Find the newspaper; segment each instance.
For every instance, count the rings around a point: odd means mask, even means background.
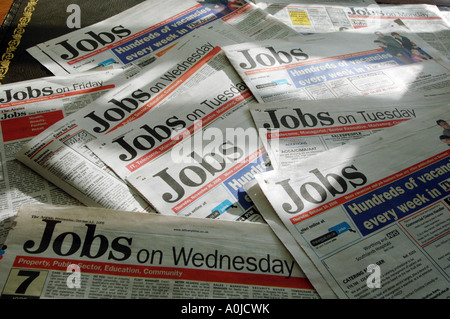
[[[423,4],[417,5],[388,5],[375,3],[363,6],[353,2],[349,2],[345,4],[338,4],[334,3],[328,4],[306,3],[280,3],[259,3],[260,7],[300,33],[318,33],[340,31],[370,27],[380,26],[387,22],[394,26],[399,25],[407,27],[410,31],[414,32],[421,38],[447,58],[450,58],[450,32],[449,25],[445,18],[444,14],[436,6]]]
[[[262,212],[265,222],[269,225],[291,254],[293,256],[295,256],[296,260],[304,260],[309,258],[304,251],[296,242],[294,237],[289,232],[280,220],[259,186],[256,180],[252,180],[244,185],[245,190],[255,205],[259,212]],[[328,299],[337,299],[336,295],[326,281],[320,274],[318,270],[310,261],[306,262],[302,261],[302,270],[320,295],[321,298]]]
[[[260,141],[247,106],[254,98],[243,81],[232,68],[209,77],[207,81],[202,81],[188,92],[171,99],[153,111],[125,126],[90,142],[87,146],[122,178],[126,180],[135,189],[161,214],[250,221],[258,221],[262,218],[257,212],[243,189],[244,184],[253,179],[254,174],[271,169],[264,147]]]
[[[175,0],[159,1],[152,1],[148,0],[106,20],[72,32],[28,49],[29,53],[33,56],[54,74],[76,73],[94,69],[117,68],[125,68],[132,73],[153,63],[177,44],[182,39],[190,33],[214,22],[214,31],[231,39],[236,42],[252,39],[265,39],[297,34],[294,30],[253,4],[245,1],[237,1],[226,6],[224,4],[190,0],[184,1]]]
[[[241,43],[222,47],[230,61],[260,103],[294,99],[313,100],[349,96],[364,96],[378,94],[406,93],[411,91],[435,89],[449,86],[449,62],[435,50],[413,34],[402,29],[398,33],[414,42],[417,47],[423,61],[415,63],[407,52],[393,43],[387,46],[386,41],[394,39],[389,35],[392,29],[377,30],[366,28],[356,30],[286,38],[266,41]]]
[[[125,82],[126,78],[121,70],[111,70],[103,72],[88,72],[84,74],[70,76],[56,76],[9,84],[5,84],[0,87],[0,223],[0,245],[5,239],[9,226],[8,218],[15,215],[20,204],[38,202],[52,204],[78,204],[77,200],[53,185],[19,162],[14,157],[15,153],[28,141],[54,123],[75,112],[98,98],[102,95]]]
[[[213,22],[208,25],[208,29],[212,29],[216,32],[238,43],[250,41],[258,41],[270,39],[281,38],[298,35],[295,30],[259,7],[251,3],[247,3],[226,16]]]
[[[430,298],[446,298],[450,296],[449,281],[448,240],[449,224],[450,140],[442,137],[446,129],[440,120],[448,121],[448,103],[433,108],[419,117],[386,129],[382,132],[336,148],[301,161],[297,165],[256,175],[256,181],[286,229],[275,227],[273,231],[281,231],[279,237],[283,239],[287,231],[310,258],[294,256],[302,269],[316,267],[338,298],[405,298],[409,299]],[[284,244],[293,244],[291,239]]]
[[[213,33],[205,33],[198,30],[158,60],[150,67],[144,69],[122,86],[101,97],[81,110],[58,122],[24,145],[15,155],[17,159],[88,206],[99,206],[114,209],[134,211],[153,211],[137,193],[131,189],[85,146],[88,142],[131,122],[157,107],[161,103],[191,87],[225,67],[233,68],[216,43],[229,43],[227,39]]]
[[[192,298],[212,299],[318,299],[318,294],[287,250],[266,224],[219,221],[113,211],[99,208],[56,207],[44,205],[24,205],[20,210],[6,242],[0,264],[0,289],[2,298],[27,298],[138,299],[143,298],[162,299]],[[219,310],[212,307],[212,311],[227,313],[227,308]]]
[[[449,92],[438,91],[433,94],[427,90],[427,95],[409,93],[407,96],[382,96],[356,97],[324,100],[319,103],[315,101],[288,101],[264,103],[250,103],[249,107],[256,126],[266,149],[273,167],[277,169],[292,165],[301,160],[357,139],[360,139],[407,120],[419,117],[433,107],[449,100]]]

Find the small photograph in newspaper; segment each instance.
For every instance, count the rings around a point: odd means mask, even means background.
[[[380,29],[364,28],[357,30],[292,37],[267,41],[241,43],[222,47],[228,58],[260,103],[273,102],[285,100],[314,100],[352,96],[366,96],[378,94],[406,94],[412,91],[447,88],[450,74],[448,60],[416,35],[404,29]],[[402,46],[395,38],[398,36],[415,43],[408,49]]]
[[[257,182],[275,212],[286,228],[275,227],[273,231],[288,232],[310,258],[296,258],[302,269],[316,267],[320,273],[339,298],[397,299],[450,298],[449,286],[448,237],[450,226],[450,144],[444,133],[448,130],[449,102],[433,107],[419,117],[383,130],[377,134],[347,144],[298,162],[297,165],[256,175]],[[293,245],[290,239],[286,244]]]
[[[0,293],[2,298],[61,299],[213,299],[318,299],[319,295],[281,242],[266,224],[223,221],[133,213],[94,208],[60,207],[45,205],[24,205],[20,209],[7,241],[2,248],[0,267]]]

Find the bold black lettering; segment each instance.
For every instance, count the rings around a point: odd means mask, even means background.
[[[0,103],[9,103],[12,99],[12,97],[11,90],[4,90],[4,91],[6,94],[6,99],[0,98]]]
[[[267,129],[274,128],[280,128],[280,124],[276,115],[275,114],[276,110],[266,110],[263,112],[267,112],[269,115],[272,122],[272,125],[268,123],[264,123],[263,126],[263,127]]]
[[[289,183],[290,179],[288,179],[275,183],[282,187],[291,199],[296,206],[295,210],[291,204],[286,202],[282,204],[282,209],[283,207],[284,211],[290,214],[295,214],[299,212],[304,209],[304,204],[300,197],[297,194],[293,189]]]
[[[119,159],[123,161],[129,161],[133,159],[137,156],[137,151],[125,141],[123,136],[120,137],[112,141],[112,143],[116,143],[120,145],[124,150],[128,152],[128,154],[121,154],[119,155]]]
[[[65,60],[71,60],[79,56],[79,54],[78,50],[68,43],[68,40],[64,40],[64,41],[57,43],[56,44],[56,45],[60,45],[64,47],[71,55],[66,54],[62,54],[60,57]]]
[[[108,102],[120,107],[122,109],[129,113],[137,109],[138,105],[138,102],[131,98],[125,98],[120,101],[113,99],[109,100]],[[124,113],[123,117],[125,115]]]
[[[116,237],[111,243],[111,249],[115,251],[123,254],[123,256],[121,257],[117,257],[111,250],[108,257],[109,260],[113,259],[114,260],[121,261],[125,260],[130,257],[132,252],[130,247],[129,247],[132,243],[132,238],[120,237]],[[121,244],[120,242],[121,240],[125,240],[128,244],[128,245]]]
[[[98,127],[93,127],[93,131],[97,133],[101,133],[105,132],[110,128],[110,124],[106,121],[95,114],[95,111],[92,111],[92,112],[84,116],[84,118],[89,118],[101,125],[101,127],[97,126]]]
[[[113,33],[119,37],[119,38],[123,38],[130,35],[131,33],[131,31],[125,28],[121,25],[117,26],[115,26],[115,27],[111,29],[112,33]]]
[[[291,62],[292,62],[292,57],[289,53],[282,51],[277,51],[272,47],[266,47],[272,54],[275,58],[279,64],[287,64]]]
[[[88,227],[86,234],[80,257],[97,258],[103,255],[108,249],[109,245],[108,240],[105,236],[101,235],[94,235],[95,233],[96,225],[92,224],[84,224]],[[97,250],[96,254],[92,255],[91,250],[92,244],[95,240],[99,240],[99,244],[93,246],[98,246],[98,250]]]
[[[248,62],[248,64],[244,63],[240,63],[239,66],[244,69],[251,69],[255,68],[257,64],[256,63],[251,56],[248,51],[249,50],[242,50],[237,52],[241,52],[247,60]]]
[[[341,173],[346,178],[350,180],[351,181],[349,181],[352,186],[356,188],[358,186],[364,185],[367,181],[367,177],[362,173],[357,171],[357,168],[353,165],[345,167],[344,167]],[[351,172],[347,171],[350,169],[354,170],[357,172]],[[360,181],[355,183],[354,179],[359,179]]]
[[[300,189],[300,193],[303,197],[303,198],[312,203],[321,203],[325,201],[327,197],[327,194],[324,188],[320,185],[316,183],[312,182],[308,182],[301,185]],[[307,186],[309,186],[313,188],[317,193],[320,197],[320,199],[315,199],[310,193]]]
[[[39,246],[35,251],[31,251],[30,248],[32,248],[35,244],[34,240],[29,240],[25,242],[23,248],[27,253],[34,254],[38,254],[43,252],[47,249],[49,245],[55,229],[55,225],[59,223],[61,223],[61,221],[43,219],[43,220],[46,224],[44,231],[41,238]]]
[[[321,125],[325,126],[329,126],[334,124],[334,121],[332,117],[331,118],[328,112],[319,112],[317,115],[317,117],[320,121]]]
[[[167,125],[173,129],[179,130],[185,128],[186,126],[186,122],[182,120],[179,120],[178,117],[174,116],[172,116],[166,120],[166,125]]]
[[[88,35],[89,35],[96,41],[102,45],[110,44],[110,43],[114,42],[115,38],[116,37],[112,34],[108,32],[101,32],[97,34],[95,32],[91,31],[84,33]],[[106,37],[107,39],[104,38]]]
[[[311,174],[312,172],[327,189],[331,194],[332,196],[336,196],[338,194],[342,194],[346,192],[347,190],[347,184],[345,180],[340,176],[336,174],[331,173],[324,176],[323,175],[318,169],[315,169],[310,171]],[[330,178],[335,181],[340,185],[341,189],[342,190],[338,190],[330,183]]]
[[[55,253],[61,256],[69,256],[75,253],[80,248],[81,244],[81,240],[79,236],[76,233],[72,232],[68,232],[60,234],[56,237],[53,243],[53,249]],[[71,236],[72,238],[72,242],[68,251],[64,253],[62,251],[63,244],[67,236]]]
[[[304,128],[305,127],[314,127],[316,126],[318,122],[315,116],[311,114],[307,113],[304,113],[298,108],[293,109],[295,110]]]
[[[172,203],[177,201],[183,197],[185,193],[184,188],[177,182],[176,182],[174,178],[167,173],[168,168],[166,168],[154,175],[152,176],[155,177],[159,177],[164,181],[174,190],[176,194],[176,195],[175,199],[173,194],[167,192],[162,195],[163,200],[167,202]]]
[[[152,136],[156,138],[159,142],[161,142],[171,136],[171,129],[163,125],[156,125],[156,126],[152,128],[146,124],[140,127],[146,131]]]
[[[201,185],[206,181],[207,177],[207,176],[204,170],[199,167],[195,166],[187,166],[180,171],[179,175],[181,182],[187,186],[194,187],[200,186]],[[200,178],[200,182],[199,180],[198,182],[193,180],[188,176],[186,172],[191,172],[196,176]]]
[[[28,98],[36,98],[40,96],[41,95],[41,91],[37,89],[34,89],[29,86],[27,87],[26,87],[28,94]]]
[[[210,153],[205,155],[203,158],[193,151],[190,155],[190,157],[191,157],[196,161],[213,176],[217,173],[223,171],[226,165],[224,158],[214,153]],[[208,158],[214,159],[215,163],[217,163],[219,167],[218,169],[209,163],[212,162],[208,160]]]
[[[76,45],[77,48],[82,51],[89,52],[94,50],[98,48],[98,44],[96,41],[89,39],[83,39],[79,41],[78,41]]]
[[[292,49],[290,52],[295,58],[298,61],[306,60],[310,57],[308,55],[304,53],[301,49],[297,48],[299,49]]]

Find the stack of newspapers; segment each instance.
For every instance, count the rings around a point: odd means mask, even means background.
[[[27,52],[55,76],[0,85],[0,294],[2,298],[130,298],[345,299],[450,298],[450,27],[446,13],[433,5],[382,5],[370,0],[348,1],[243,1],[147,0],[113,17],[29,48]]]

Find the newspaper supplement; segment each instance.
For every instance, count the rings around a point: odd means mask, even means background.
[[[253,98],[247,87],[230,64],[220,71],[209,75],[208,80],[201,81],[184,93],[160,103],[158,107],[126,125],[121,127],[86,144],[89,149],[119,176],[123,179],[142,168],[149,162],[165,153],[170,152],[172,147],[188,138],[194,133],[216,123],[218,117],[241,106],[240,102]],[[218,55],[224,54],[219,50]]]
[[[132,64],[141,68],[153,62],[173,46],[183,37],[198,27],[221,17],[230,12],[229,8],[215,8],[208,5],[203,6],[199,2],[191,0],[180,1],[174,0],[164,1],[146,1],[112,17],[87,27],[80,29],[30,48],[27,51],[54,74],[76,73],[94,69],[109,68],[118,68]]]
[[[437,6],[421,4],[407,5],[388,5],[372,3],[364,6],[353,1],[349,1],[345,4],[339,3],[316,4],[296,2],[292,3],[259,3],[258,5],[266,11],[300,33],[320,33],[350,30],[378,26],[387,23],[393,26],[401,26],[406,27],[446,57],[450,58],[449,25]],[[397,35],[395,39],[407,47],[412,45],[406,40]]]
[[[260,103],[293,99],[314,100],[347,96],[363,96],[387,93],[404,93],[412,91],[434,89],[448,86],[449,74],[448,60],[444,58],[435,50],[415,35],[402,29],[398,33],[414,42],[423,58],[422,62],[414,61],[411,54],[403,49],[395,40],[388,45],[391,31],[399,29],[386,29],[380,30],[365,28],[357,30],[293,37],[268,41],[242,43],[223,47],[230,61]]]
[[[253,179],[254,174],[271,169],[264,147],[260,141],[247,106],[254,98],[243,81],[232,68],[227,72],[223,71],[214,75],[191,90],[170,100],[145,116],[88,144],[89,148],[121,177],[126,180],[135,189],[161,214],[256,221],[260,217],[243,189],[243,185]]]
[[[272,102],[262,104],[258,103],[249,103],[249,108],[259,132],[266,132],[265,136],[260,136],[268,153],[272,164],[275,169],[295,164],[300,160],[344,144],[376,133],[386,128],[408,120],[419,117],[433,107],[448,102],[449,93],[442,92],[441,97],[437,91],[437,96],[426,97],[422,95],[411,93],[406,96],[385,96],[355,97],[323,100],[319,101],[284,101],[276,103]]]
[[[258,223],[238,223],[230,221],[218,221],[116,211],[97,208],[55,207],[44,205],[23,205],[19,212],[4,248],[0,265],[0,289],[2,298],[74,298],[93,299],[97,298],[128,299],[150,298],[155,299],[197,298],[256,299],[304,299],[319,298],[318,294],[290,254],[267,225]]]
[[[449,298],[449,281],[448,240],[450,213],[449,191],[450,171],[450,158],[449,139],[442,139],[443,128],[436,123],[448,120],[448,103],[413,119],[386,129],[379,133],[298,162],[296,166],[259,174],[255,178],[275,211],[287,229],[310,259],[296,259],[300,266],[312,262],[339,298]]]
[[[264,220],[271,228],[283,243],[292,256],[296,256],[296,259],[307,259],[309,258],[280,220],[270,203],[265,196],[256,180],[254,180],[245,184],[244,187],[248,195],[252,200],[258,210],[264,218]],[[302,270],[320,295],[321,298],[330,299],[337,299],[336,295],[317,269],[311,262],[306,263],[304,262],[301,264],[303,265]],[[306,264],[308,268],[303,268]]]
[[[38,202],[58,205],[67,204],[76,205],[78,201],[41,177],[14,158],[15,153],[27,142],[53,124],[82,108],[125,81],[124,73],[120,69],[101,72],[88,72],[70,77],[66,76],[59,76],[49,77],[28,81],[5,84],[0,87],[0,227],[0,245],[4,241],[8,228],[6,218],[15,215],[20,204]]]
[[[153,64],[153,68],[143,70],[119,88],[101,97],[81,110],[55,124],[24,145],[16,154],[16,158],[88,206],[96,206],[133,211],[138,210],[149,210],[148,206],[114,174],[85,146],[88,142],[140,117],[180,91],[190,87],[226,66],[234,71],[226,57],[214,43],[207,34],[196,32]],[[215,35],[216,41],[227,41]]]
[[[298,34],[294,29],[252,3],[247,3],[226,16],[214,21],[208,25],[208,29],[212,29],[223,36],[233,40],[237,43],[245,42],[254,40],[258,41],[270,39],[281,38],[298,35]]]

